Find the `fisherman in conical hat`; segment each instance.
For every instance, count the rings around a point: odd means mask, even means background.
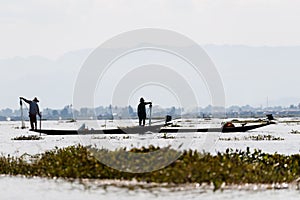
[[[146,113],[146,107],[144,107],[148,104],[150,104],[150,106],[152,106],[152,102],[144,102],[146,101],[142,98],[144,97],[140,98],[140,102],[137,109],[139,120],[139,124],[140,126],[144,126],[145,125]]]
[[[36,115],[40,115],[38,116],[41,117],[41,113],[40,113],[38,104],[37,104],[39,101],[36,96],[33,100],[28,100],[23,97],[20,97],[20,99],[25,101],[25,102],[29,104],[29,116],[30,120],[31,130],[37,130],[37,120]]]

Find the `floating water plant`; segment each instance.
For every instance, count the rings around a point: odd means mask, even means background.
[[[292,129],[290,133],[293,134],[300,134],[300,131],[296,130],[294,130]]]
[[[224,137],[220,137],[219,140],[224,141],[232,141],[249,140],[259,141],[266,140],[272,141],[276,140],[279,141],[284,140],[284,138],[272,136],[273,135],[254,135],[252,136],[246,136],[241,138],[235,137],[237,136],[230,138],[229,136],[228,138]]]
[[[168,136],[167,133],[163,133],[163,135],[159,138],[166,139],[175,139],[175,136]]]
[[[200,153],[196,151],[188,150],[181,152],[168,147],[162,148],[151,146],[148,148],[135,148],[130,150],[122,149],[111,151],[104,149],[94,149],[79,145],[60,149],[58,148],[33,157],[30,163],[23,158],[11,157],[0,157],[0,174],[50,177],[48,178],[57,177],[66,178],[67,180],[88,178],[93,179],[134,180],[150,183],[184,184],[186,183],[213,184],[216,190],[223,185],[252,183],[259,184],[292,183],[300,177],[300,154],[292,155],[268,154],[258,150],[252,151],[248,148],[244,151],[228,149],[223,153],[217,153],[217,155],[212,155],[208,153]],[[164,168],[150,172],[132,173],[118,170],[111,168],[99,161],[106,158],[113,163],[126,169],[139,163],[139,167],[143,170],[151,169],[151,165],[156,165],[157,156],[148,152],[158,152],[162,159],[174,158],[178,155],[178,159],[174,161],[168,166]],[[135,155],[145,155],[143,159]]]
[[[43,139],[43,138],[37,135],[30,135],[26,136],[19,136],[11,139],[14,140],[39,140]]]
[[[284,140],[284,138],[272,136],[273,135],[258,135],[256,136],[249,136],[249,139],[252,140],[258,140],[256,141],[261,140]]]

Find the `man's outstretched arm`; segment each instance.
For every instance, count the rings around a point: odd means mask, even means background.
[[[20,99],[25,101],[25,102],[29,104],[31,101],[24,98],[25,97],[20,97]]]

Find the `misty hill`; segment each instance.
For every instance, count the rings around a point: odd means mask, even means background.
[[[286,106],[300,102],[300,96],[296,87],[300,84],[300,80],[298,77],[300,73],[300,47],[264,47],[232,46],[226,45],[222,46],[210,45],[206,45],[204,48],[215,64],[223,81],[226,97],[227,106],[234,105],[244,105],[249,104],[255,106],[273,106],[277,105]],[[18,96],[25,96],[30,98],[37,95],[41,100],[41,106],[48,107],[60,107],[72,103],[72,95],[76,78],[82,64],[92,50],[90,49],[84,49],[78,51],[68,52],[56,60],[51,60],[38,56],[27,57],[27,58],[18,57],[0,60],[1,77],[0,82],[0,89],[3,93],[3,98],[0,102],[0,108],[10,107],[14,108],[18,108]]]

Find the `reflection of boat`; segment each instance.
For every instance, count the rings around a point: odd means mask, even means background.
[[[174,127],[167,125],[140,126],[129,127],[119,128],[106,129],[96,130],[54,130],[48,129],[34,130],[37,132],[49,135],[77,135],[100,134],[136,134],[159,133],[177,133],[184,132],[182,133],[193,132],[243,132],[251,130],[269,125],[275,123],[268,119],[269,120],[263,120],[259,123],[256,123],[251,125],[247,125],[247,123],[241,124],[239,126],[235,126],[232,122],[226,122],[222,127],[218,128],[208,128],[186,127]]]

